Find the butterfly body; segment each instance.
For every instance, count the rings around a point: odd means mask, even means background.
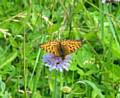
[[[50,53],[55,54],[53,55],[58,56],[62,58],[63,59],[64,59],[66,55],[70,54],[77,50],[81,45],[81,41],[77,40],[66,40],[62,41],[54,41],[48,42],[44,44],[43,43],[40,47],[47,52]]]
[[[63,60],[65,57],[65,48],[64,47],[60,42],[58,50],[59,51],[59,55],[57,56],[60,56]]]

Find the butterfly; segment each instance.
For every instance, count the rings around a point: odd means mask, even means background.
[[[64,41],[59,40],[57,41],[53,41],[45,43],[39,46],[42,48],[42,49],[49,53],[55,54],[54,55],[62,58],[63,60],[65,57],[65,56],[70,54],[74,52],[79,48],[81,47],[82,42],[79,40],[62,40]]]

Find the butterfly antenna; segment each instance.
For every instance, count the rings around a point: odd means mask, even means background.
[[[87,40],[85,39],[80,39],[79,42],[80,40],[83,44],[86,43]]]

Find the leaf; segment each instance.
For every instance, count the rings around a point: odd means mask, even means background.
[[[100,98],[105,98],[103,94],[102,94],[100,89],[92,82],[87,80],[84,80],[84,82],[85,82],[90,86],[93,88],[92,94],[91,98],[97,98],[98,95],[99,97]]]
[[[3,58],[2,56],[0,59],[0,69],[4,67],[6,65],[12,62],[17,56],[17,51],[15,51],[11,53]]]

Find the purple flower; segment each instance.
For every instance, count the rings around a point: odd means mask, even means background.
[[[71,59],[71,55],[67,55],[63,60],[61,57],[56,56],[53,54],[45,54],[43,57],[43,61],[45,64],[45,66],[48,66],[50,71],[54,69],[58,70],[62,72],[63,70],[64,69],[68,71],[68,67],[70,63]]]

